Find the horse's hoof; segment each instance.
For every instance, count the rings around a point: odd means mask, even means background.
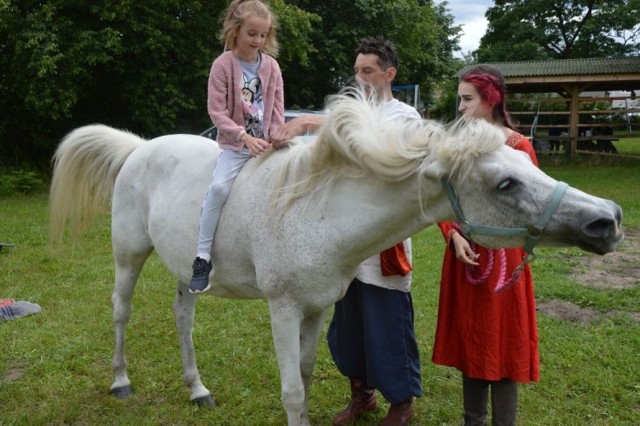
[[[113,395],[118,399],[125,399],[129,397],[133,393],[132,388],[129,384],[128,386],[124,386],[110,389],[110,393]]]
[[[195,404],[201,407],[207,407],[212,408],[216,407],[216,403],[214,399],[211,395],[208,395],[201,397],[191,400],[191,403]]]

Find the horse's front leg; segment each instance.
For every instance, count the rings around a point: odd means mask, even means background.
[[[192,334],[195,312],[196,295],[190,293],[186,284],[178,282],[177,292],[173,307],[179,337],[183,367],[183,375],[185,383],[190,389],[190,401],[200,405],[215,406],[215,402],[209,390],[202,384],[196,364],[194,346],[192,338]]]
[[[275,299],[269,299],[272,332],[275,350],[279,367],[282,393],[282,403],[287,414],[288,426],[295,426],[308,425],[308,415],[305,411],[305,402],[307,398],[300,369],[301,359],[300,333],[303,316],[295,301],[291,300],[286,296]]]
[[[309,423],[308,414],[309,411],[308,406],[312,376],[316,361],[319,338],[329,309],[324,310],[308,316],[303,320],[300,336],[301,355],[300,364],[300,369],[305,391],[305,399],[304,403],[302,423],[305,424]]]

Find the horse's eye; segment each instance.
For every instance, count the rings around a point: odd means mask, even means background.
[[[506,179],[501,182],[500,183],[497,188],[500,191],[505,191],[511,188],[513,184],[513,181],[510,179]]]

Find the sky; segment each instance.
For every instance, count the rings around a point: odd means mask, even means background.
[[[484,16],[488,8],[494,6],[493,0],[447,0],[449,12],[454,16],[454,24],[462,26],[462,33],[460,41],[461,52],[455,52],[454,56],[461,58],[463,53],[467,53],[477,49],[479,45],[480,39],[485,33],[487,26],[487,22]]]

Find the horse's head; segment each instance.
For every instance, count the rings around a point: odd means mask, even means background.
[[[615,203],[585,193],[573,188],[558,187],[559,183],[534,165],[526,154],[504,145],[504,136],[497,128],[479,120],[453,129],[454,139],[448,142],[439,153],[457,197],[460,209],[468,223],[472,239],[487,247],[506,247],[531,245],[531,235],[544,246],[577,246],[586,251],[602,254],[615,250],[621,242],[624,236],[621,226],[622,211]],[[522,232],[508,232],[515,229]]]

